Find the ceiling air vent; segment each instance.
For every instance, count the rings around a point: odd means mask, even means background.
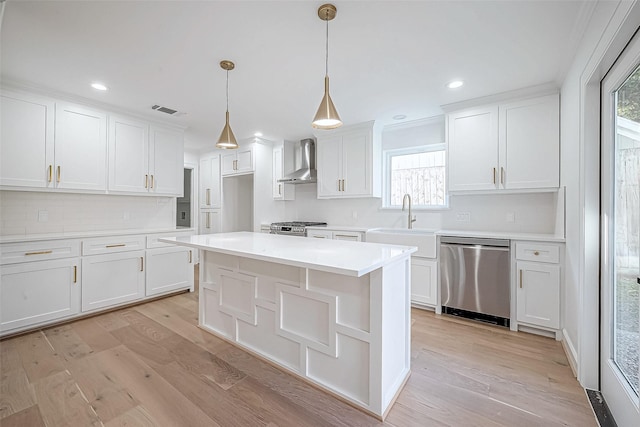
[[[178,111],[170,108],[157,105],[153,105],[151,108],[154,110],[172,115],[176,114],[177,112]]]

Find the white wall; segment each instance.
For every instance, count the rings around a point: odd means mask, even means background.
[[[0,215],[1,223],[0,232],[1,236],[16,235],[134,229],[154,229],[175,227],[176,199],[168,197],[155,197],[77,194],[12,191],[0,191]],[[39,222],[39,212],[46,213],[47,218],[44,222],[41,213]]]
[[[629,1],[611,1],[596,3],[591,19],[562,85],[561,99],[561,185],[566,187],[566,266],[564,271],[563,316],[564,335],[578,369],[578,379],[584,387],[598,389],[598,372],[599,262],[599,142],[599,82],[640,23],[637,3]]]

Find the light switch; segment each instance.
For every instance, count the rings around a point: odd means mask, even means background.
[[[470,212],[460,212],[456,213],[456,221],[463,222],[470,222]]]

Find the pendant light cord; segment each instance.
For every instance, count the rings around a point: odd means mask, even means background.
[[[326,48],[325,65],[326,63],[325,75],[328,76],[328,51],[329,47],[328,43],[329,37],[329,25],[328,12],[327,10],[325,18],[326,24]]]
[[[229,81],[228,76],[229,70],[226,70],[226,110],[228,113],[229,109]]]

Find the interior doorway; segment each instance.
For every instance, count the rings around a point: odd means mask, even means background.
[[[601,185],[601,219],[602,227],[601,250],[601,301],[600,380],[602,393],[618,425],[625,426],[640,426],[640,181],[640,34],[636,34],[614,64],[602,83]]]
[[[194,199],[192,192],[193,186],[193,169],[189,168],[185,168],[184,171],[183,192],[183,196],[177,198],[176,207],[176,227],[192,227],[192,217],[193,209],[192,202]]]

